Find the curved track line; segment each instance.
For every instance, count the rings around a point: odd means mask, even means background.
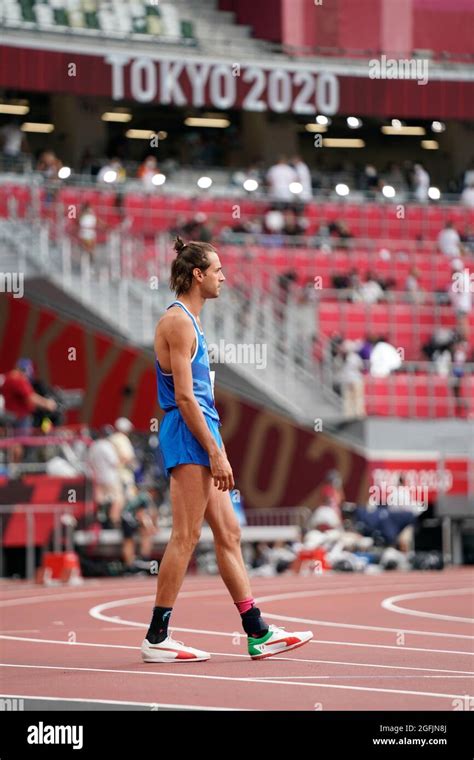
[[[401,614],[425,618],[450,621],[470,624],[474,624],[474,619],[441,614],[439,613],[426,612],[398,606],[395,602],[404,600],[434,597],[463,595],[469,593],[474,599],[474,591],[472,587],[466,587],[466,588],[446,590],[442,591],[425,591],[399,595],[387,598],[382,601],[381,605],[384,609]]]

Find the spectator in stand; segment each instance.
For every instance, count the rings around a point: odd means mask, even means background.
[[[34,379],[34,371],[33,362],[27,358],[20,358],[16,364],[16,368],[6,373],[1,392],[4,398],[5,410],[12,420],[11,425],[17,431],[25,431],[31,427],[33,420],[32,416],[35,409],[42,409],[53,413],[57,408],[57,402],[53,399],[47,398],[35,392],[32,383]]]
[[[135,496],[137,492],[134,475],[134,470],[138,464],[133,446],[129,436],[133,429],[133,425],[131,421],[124,417],[119,417],[114,424],[115,432],[111,434],[109,439],[116,449],[120,462],[119,472],[125,499],[129,499]]]
[[[472,158],[464,174],[463,179],[463,188],[474,184],[474,158]]]
[[[107,425],[100,430],[98,439],[91,444],[88,457],[90,467],[93,480],[93,486],[94,500],[104,527],[120,528],[122,511],[124,506],[124,494],[121,479],[121,462],[117,451],[110,438],[114,431],[113,426]]]
[[[42,174],[45,179],[50,180],[57,180],[59,171],[63,165],[61,161],[52,150],[46,150],[41,153],[37,163],[36,170]]]
[[[282,155],[278,159],[277,163],[270,168],[266,176],[269,191],[269,195],[273,201],[280,203],[288,203],[295,198],[289,187],[291,183],[298,181],[298,176],[295,170],[289,165],[286,157]]]
[[[122,183],[126,180],[126,172],[119,158],[115,157],[103,166],[101,168],[97,175],[97,183],[111,184]]]
[[[155,187],[152,180],[155,175],[159,173],[158,165],[156,157],[152,155],[148,155],[139,167],[137,171],[137,178],[141,180],[145,189],[149,191],[154,189]]]
[[[409,272],[405,282],[405,288],[408,294],[408,299],[413,303],[421,304],[424,300],[424,295],[421,284],[421,273],[416,267],[412,267]]]
[[[462,397],[462,382],[465,372],[465,365],[467,361],[469,347],[467,341],[463,340],[459,340],[452,345],[452,387],[456,405],[456,415],[464,417],[469,407],[469,400]]]
[[[207,218],[206,214],[202,212],[198,212],[191,220],[183,224],[179,234],[182,234],[189,239],[202,242],[209,242],[212,240],[213,236],[211,228],[207,224]]]
[[[454,227],[454,224],[452,220],[448,220],[438,236],[438,248],[442,254],[451,258],[458,257],[461,255],[462,249],[460,235]]]
[[[470,254],[474,253],[474,231],[471,225],[466,225],[463,232],[460,236],[463,248],[466,253]]]
[[[311,174],[308,166],[299,155],[295,155],[291,160],[291,164],[297,176],[297,181],[301,183],[303,189],[299,196],[299,199],[304,202],[309,202],[312,198],[312,185]]]
[[[450,288],[450,295],[451,303],[455,311],[457,319],[457,332],[467,340],[469,339],[469,319],[472,312],[472,297],[470,272],[461,259],[454,259],[452,263],[454,271]]]
[[[430,186],[430,176],[421,163],[415,163],[413,171],[413,189],[415,200],[420,203],[426,203],[429,199],[428,191]]]
[[[461,195],[461,203],[468,208],[473,209],[474,207],[474,181],[464,188]]]
[[[20,124],[18,119],[14,119],[0,129],[0,140],[3,158],[8,161],[13,162],[21,157],[22,153],[28,153],[28,148],[25,133],[21,131]]]
[[[384,337],[380,337],[376,342],[370,356],[370,373],[372,377],[387,377],[391,372],[400,368],[402,364],[402,359],[395,347],[388,343]]]
[[[305,230],[293,209],[287,209],[284,213],[284,225],[282,231],[284,235],[293,236],[300,236],[304,234]]]
[[[375,196],[377,192],[380,188],[380,181],[379,177],[378,172],[375,166],[371,164],[367,164],[364,169],[364,175],[363,186],[367,191],[370,196]]]
[[[364,380],[363,375],[364,363],[360,356],[356,350],[356,342],[347,340],[342,343],[341,349],[344,361],[341,369],[339,373],[339,380],[342,392],[344,414],[346,418],[362,418],[366,416],[364,397]]]
[[[97,231],[98,219],[90,203],[85,203],[82,207],[77,221],[78,231],[78,238],[81,249],[88,255],[91,262],[93,262],[95,258],[95,252],[97,240]]]
[[[360,292],[360,298],[362,302],[368,305],[372,305],[377,303],[384,298],[384,291],[379,282],[373,273],[369,271],[366,276],[366,280],[362,285]]]

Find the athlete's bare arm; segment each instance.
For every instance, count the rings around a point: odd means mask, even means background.
[[[190,430],[209,455],[211,474],[217,487],[223,491],[234,489],[234,481],[231,467],[225,454],[218,446],[207,425],[202,411],[194,395],[191,362],[192,351],[195,344],[195,331],[189,319],[184,315],[176,313],[160,321],[155,336],[155,352],[158,357],[158,343],[165,339],[169,352],[169,363],[173,378],[176,402],[183,419]]]

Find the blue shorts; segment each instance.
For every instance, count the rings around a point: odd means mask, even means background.
[[[167,476],[170,476],[172,468],[180,464],[191,463],[198,464],[210,467],[209,457],[206,451],[191,432],[182,417],[178,409],[172,409],[164,414],[159,429],[159,443]],[[204,413],[204,417],[209,428],[219,447],[222,448],[222,439],[218,428],[223,425]]]

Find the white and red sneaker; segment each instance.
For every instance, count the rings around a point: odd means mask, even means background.
[[[296,632],[289,632],[270,624],[269,631],[261,638],[248,637],[248,650],[249,654],[252,659],[261,659],[284,653],[299,647],[310,641],[313,637],[312,631]]]
[[[149,663],[178,663],[202,661],[210,659],[210,654],[206,652],[190,647],[186,646],[181,642],[175,640],[169,635],[162,642],[155,644],[151,644],[146,638],[141,645],[141,652],[143,661]]]

